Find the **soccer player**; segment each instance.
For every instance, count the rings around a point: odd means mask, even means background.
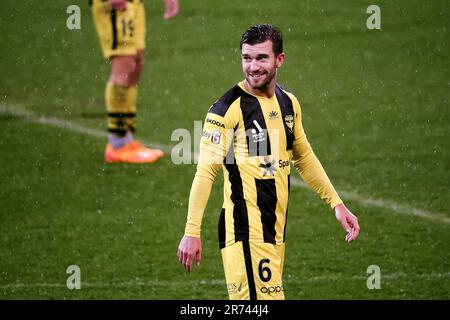
[[[106,59],[110,59],[112,68],[110,76],[106,86],[105,97],[108,120],[108,143],[106,147],[104,156],[107,163],[119,162],[134,163],[152,163],[164,155],[162,150],[147,148],[134,138],[136,110],[136,103],[138,84],[143,65],[144,59],[146,24],[143,0],[90,0],[94,22],[100,41],[103,55]],[[164,18],[169,19],[173,17],[178,13],[179,5],[178,0],[165,0],[166,7]]]
[[[200,265],[202,249],[200,234],[202,217],[208,200],[213,182],[219,170],[223,167],[224,181],[224,201],[219,220],[219,239],[228,291],[230,299],[284,299],[282,278],[285,248],[285,237],[290,179],[290,164],[292,160],[296,169],[308,184],[334,211],[337,219],[346,231],[345,241],[351,242],[359,236],[358,219],[347,209],[333,187],[322,166],[311,148],[302,126],[301,109],[296,97],[276,83],[277,70],[283,65],[285,58],[281,33],[273,26],[265,24],[250,27],[243,35],[240,43],[243,73],[245,79],[237,84],[212,105],[207,114],[202,137],[198,165],[191,189],[185,233],[179,244],[177,255],[185,270],[190,272],[193,261]]]

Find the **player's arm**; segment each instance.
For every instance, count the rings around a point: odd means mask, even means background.
[[[201,225],[205,208],[207,204],[215,178],[221,167],[229,145],[227,135],[228,130],[225,129],[225,118],[212,113],[208,113],[203,130],[200,146],[200,151],[196,173],[191,187],[188,212],[185,233],[179,244],[177,255],[180,262],[186,271],[190,272],[193,261],[196,260],[197,265],[200,265],[201,255]]]
[[[190,272],[192,264],[195,258],[197,266],[200,265],[202,246],[200,235],[201,233],[201,225],[205,208],[207,204],[215,177],[219,168],[215,165],[199,165],[195,176],[192,185],[189,198],[188,215],[185,229],[185,233],[179,244],[177,255],[180,262],[183,266],[186,272]]]
[[[179,1],[177,0],[165,0],[165,5],[166,7],[164,15],[164,19],[168,20],[176,16],[179,10]]]
[[[127,0],[108,0],[109,4],[111,7],[111,9],[116,10],[122,11],[126,9],[127,4]]]
[[[293,154],[294,166],[304,180],[330,207],[334,209],[336,217],[347,233],[345,239],[348,243],[354,240],[358,237],[360,228],[359,227],[357,217],[350,212],[343,203],[333,186],[320,162],[314,153],[308,141],[302,125],[301,114],[301,110],[297,100],[294,98],[295,117],[294,130],[295,139],[293,145]]]

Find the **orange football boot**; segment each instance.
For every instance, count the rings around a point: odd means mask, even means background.
[[[104,156],[105,162],[110,163],[134,163],[139,164],[148,163],[152,163],[156,161],[164,155],[163,151],[156,149],[151,149],[146,147],[139,142],[135,140],[133,140],[122,147],[115,149],[108,143],[106,147]]]
[[[143,148],[149,150],[150,150],[156,154],[158,158],[160,158],[164,156],[164,152],[162,150],[158,149],[153,149],[145,147],[142,143],[137,140],[134,140],[129,143],[134,147],[134,148],[139,149]]]

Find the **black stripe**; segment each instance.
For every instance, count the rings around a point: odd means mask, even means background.
[[[249,156],[265,156],[271,154],[270,142],[262,109],[257,98],[243,91],[241,98],[241,111],[242,111],[247,140],[247,144]],[[257,121],[260,127],[264,131],[260,132],[258,128],[253,121]]]
[[[108,132],[113,133],[122,137],[126,135],[127,131],[128,130],[120,129],[114,129],[108,128]]]
[[[224,117],[229,108],[234,101],[240,97],[243,92],[241,88],[237,85],[228,91],[212,105],[208,112],[216,114],[220,116]]]
[[[286,236],[286,230],[288,214],[289,201],[288,201],[286,210],[285,219],[285,223],[283,235],[283,242],[285,242]],[[290,175],[288,175],[288,198],[289,200],[290,188]]]
[[[220,249],[224,248],[225,246],[226,235],[225,216],[225,209],[223,208],[222,207],[220,215],[218,228],[219,244]]]
[[[243,250],[246,269],[247,277],[249,288],[250,300],[257,300],[256,288],[253,273],[252,260],[251,255],[250,246],[248,241],[244,241],[242,242],[243,246]]]
[[[257,204],[260,210],[261,214],[261,221],[263,230],[263,234],[264,242],[269,243],[276,244],[275,238],[276,234],[275,226],[276,222],[276,213],[277,197],[276,190],[275,179],[255,179],[257,195]]]
[[[294,117],[294,112],[292,102],[288,95],[282,90],[280,86],[276,85],[276,95],[281,111],[285,130],[286,138],[287,143],[286,150],[292,150],[293,143],[294,139],[293,126],[291,130],[287,125],[286,121],[286,117],[289,116]]]
[[[111,112],[107,114],[109,116],[107,117],[120,118],[132,118],[136,116],[136,113],[132,112],[133,113],[125,113],[117,112],[115,113]]]
[[[111,10],[111,15],[112,33],[113,39],[112,44],[112,48],[114,51],[117,47],[117,29],[116,22],[117,18],[116,14],[116,10]]]
[[[234,205],[233,212],[235,241],[248,240],[249,238],[249,230],[248,213],[245,199],[244,198],[243,185],[238,166],[235,163],[231,164],[225,163],[225,167],[229,173],[229,179],[231,186],[231,199]]]

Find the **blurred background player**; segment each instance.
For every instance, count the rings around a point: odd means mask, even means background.
[[[136,103],[138,83],[142,69],[144,57],[146,25],[143,0],[90,0],[95,27],[99,37],[103,55],[106,59],[110,59],[112,67],[110,76],[106,86],[105,97],[108,120],[108,143],[105,150],[105,161],[109,163],[117,162],[138,163],[152,163],[164,155],[162,150],[147,148],[134,138],[136,110]],[[170,19],[178,13],[179,5],[178,0],[165,0],[166,9],[164,15],[164,19]]]

